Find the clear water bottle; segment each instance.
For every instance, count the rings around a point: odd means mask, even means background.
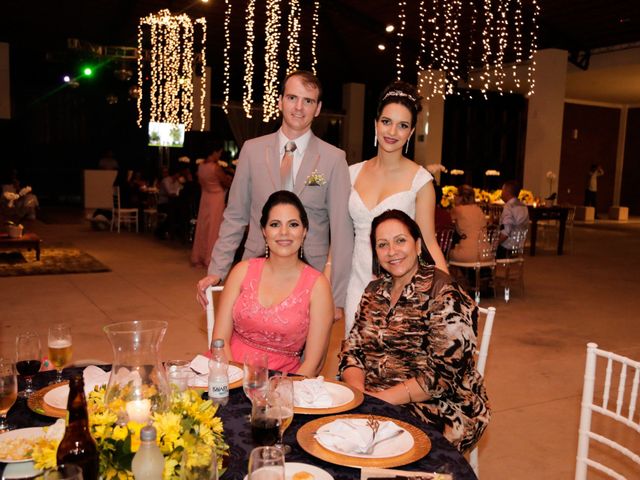
[[[135,480],[162,480],[164,464],[164,457],[159,448],[156,442],[156,429],[152,426],[144,426],[140,432],[140,437],[141,441],[140,446],[133,459],[131,469],[134,476]]]
[[[214,339],[212,342],[211,356],[209,364],[208,395],[212,402],[219,405],[226,405],[228,401],[229,395],[228,362],[224,349],[224,339]]]

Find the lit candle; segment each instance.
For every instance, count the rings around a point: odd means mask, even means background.
[[[129,419],[129,421],[133,421],[139,423],[144,424],[148,421],[150,416],[151,404],[149,399],[142,400],[137,400],[131,401],[126,403],[126,409]]]

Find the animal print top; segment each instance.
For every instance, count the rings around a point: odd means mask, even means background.
[[[389,274],[370,283],[364,293],[356,317],[356,323],[348,339],[343,342],[340,364],[340,373],[351,366],[365,371],[365,391],[381,391],[413,377],[431,398],[405,405],[413,415],[436,426],[451,443],[463,452],[472,448],[478,441],[490,418],[490,410],[482,376],[477,372],[474,355],[477,347],[477,307],[471,298],[444,273],[432,266],[420,266],[411,282],[407,284],[395,306],[391,306],[390,295],[392,280]]]

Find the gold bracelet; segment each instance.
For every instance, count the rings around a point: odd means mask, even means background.
[[[404,380],[402,383],[409,397],[409,402],[407,403],[413,403],[413,402],[410,390],[408,386],[406,384]]]

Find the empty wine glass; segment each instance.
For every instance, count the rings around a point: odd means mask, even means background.
[[[72,340],[70,327],[66,324],[54,324],[49,327],[48,340],[49,359],[56,369],[57,370],[57,374],[53,383],[57,383],[62,382],[62,373],[63,367],[71,361],[72,353]]]
[[[285,461],[284,454],[279,447],[260,447],[254,448],[251,452],[249,460],[248,476],[248,480],[285,480]]]
[[[278,375],[270,377],[270,383],[269,388],[270,392],[276,392],[278,396],[276,411],[279,416],[280,420],[279,436],[277,446],[281,447],[286,455],[291,452],[291,447],[283,443],[283,436],[287,428],[291,425],[294,414],[294,390],[292,378],[286,376]]]
[[[16,367],[17,371],[25,380],[25,389],[17,394],[21,398],[28,398],[34,392],[32,382],[32,378],[40,370],[41,364],[41,345],[39,336],[36,332],[30,331],[19,333],[16,339]]]
[[[17,399],[17,379],[16,375],[15,364],[8,359],[0,358],[0,432],[11,430],[6,420],[6,415]]]
[[[268,388],[268,359],[266,353],[253,351],[255,352],[247,352],[244,356],[244,365],[243,388],[244,392],[252,402],[258,396],[264,396]]]

